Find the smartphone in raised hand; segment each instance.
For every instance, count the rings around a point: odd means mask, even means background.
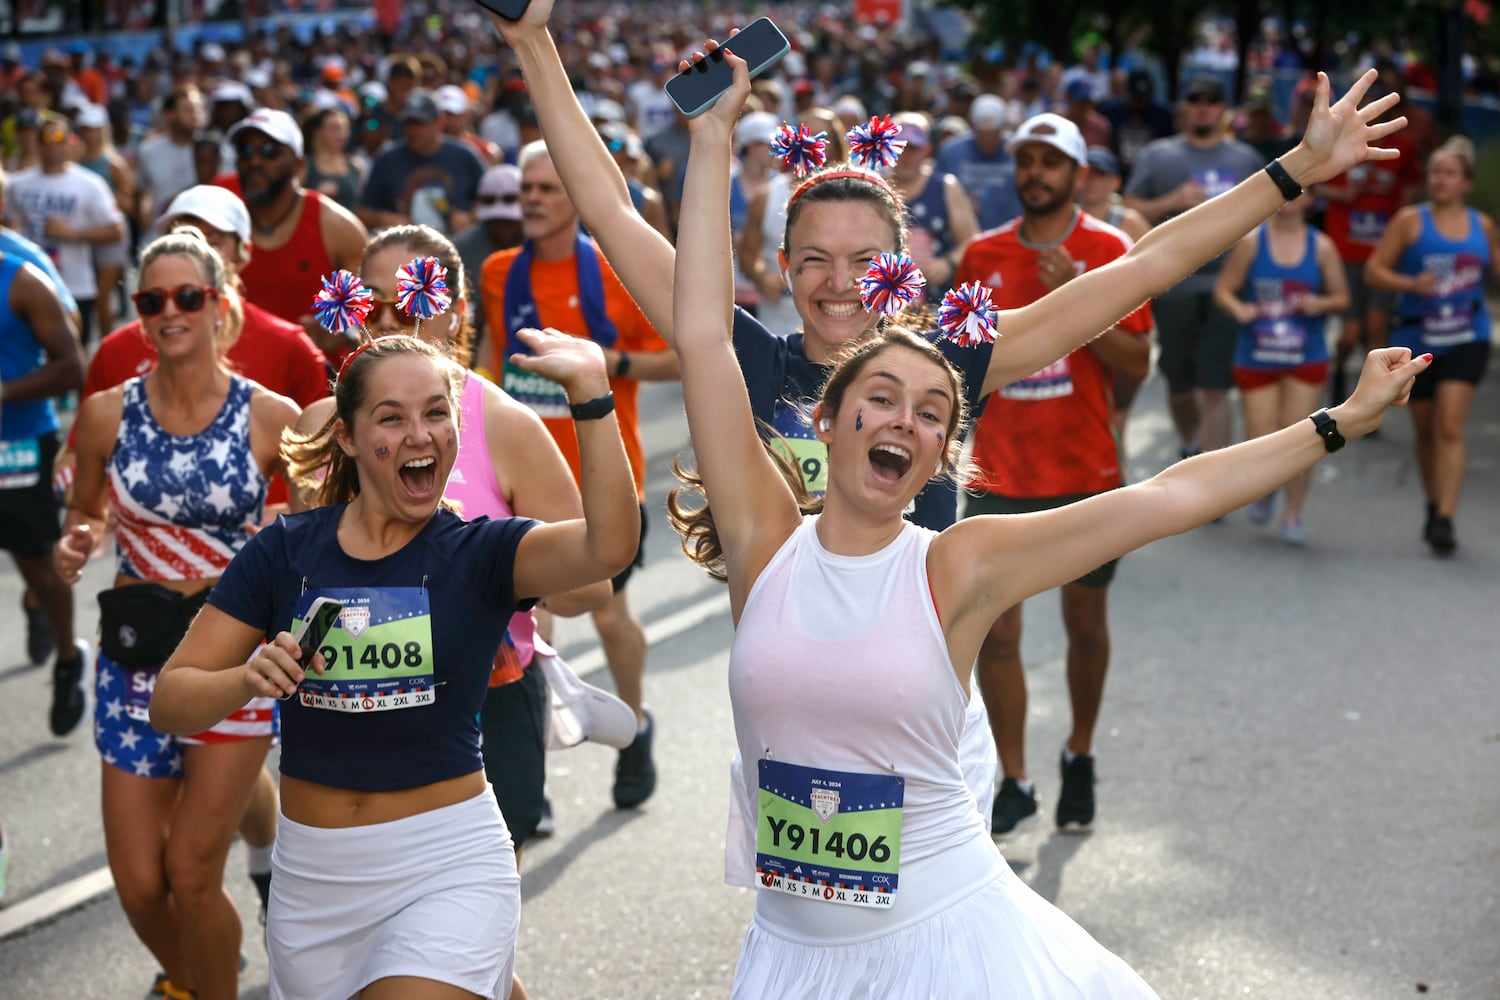
[[[529,0],[476,0],[480,5],[506,19],[513,21],[519,21],[526,11],[529,5]]]
[[[305,671],[309,669],[312,658],[337,623],[344,607],[340,602],[322,596],[315,600],[309,608],[306,617],[299,627],[294,638],[298,643],[300,651],[298,661],[301,668]]]
[[[721,44],[720,48],[701,61],[676,74],[665,84],[665,92],[686,117],[692,118],[706,111],[732,84],[733,72],[721,53],[727,49],[746,61],[752,77],[764,72],[782,58],[790,49],[789,41],[769,18],[761,17]]]

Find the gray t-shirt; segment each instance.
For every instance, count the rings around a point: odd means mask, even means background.
[[[167,134],[158,134],[142,141],[137,151],[136,172],[139,185],[150,193],[153,217],[159,217],[176,195],[196,183],[197,178],[193,155],[193,143],[178,145]]]
[[[1146,144],[1132,170],[1123,194],[1144,199],[1153,199],[1168,194],[1188,180],[1196,181],[1210,199],[1223,193],[1249,177],[1264,166],[1263,158],[1252,148],[1238,140],[1226,139],[1210,149],[1191,145],[1183,135],[1175,135]],[[1223,260],[1222,256],[1205,265],[1167,293],[1169,297],[1209,293]]]

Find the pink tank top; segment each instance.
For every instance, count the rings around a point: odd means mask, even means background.
[[[460,403],[460,437],[458,454],[445,490],[445,498],[460,504],[462,517],[471,520],[484,515],[496,519],[512,516],[513,512],[500,490],[490,455],[483,410],[486,379],[471,372],[467,376]],[[535,649],[536,621],[530,612],[516,613],[510,623],[506,640],[497,656],[491,678],[491,687],[519,679],[521,673],[531,662]]]

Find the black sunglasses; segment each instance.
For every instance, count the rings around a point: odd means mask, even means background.
[[[1195,105],[1200,104],[1215,104],[1222,103],[1221,99],[1213,95],[1202,93],[1198,93],[1189,95],[1185,98],[1186,103]]]
[[[475,199],[478,203],[487,205],[497,203],[513,204],[519,201],[519,194],[501,194],[499,195],[478,195]]]
[[[169,290],[153,289],[137,291],[132,297],[138,313],[145,318],[161,314],[165,310],[168,297],[172,299],[179,311],[186,313],[194,313],[203,309],[209,296],[216,299],[220,296],[218,290],[205,286],[181,285]]]
[[[258,142],[247,142],[234,144],[237,158],[243,160],[248,160],[253,156],[257,156],[263,160],[273,160],[279,157],[283,148],[283,144],[269,139]]]

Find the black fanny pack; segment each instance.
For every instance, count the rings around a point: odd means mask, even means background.
[[[161,665],[170,657],[212,588],[206,588],[187,596],[153,582],[113,588],[99,593],[101,648],[108,657],[126,668],[136,669]]]

